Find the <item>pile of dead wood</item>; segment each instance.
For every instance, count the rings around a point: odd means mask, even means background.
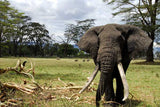
[[[66,92],[72,90],[76,90],[78,91],[84,87],[82,86],[77,86],[73,83],[72,82],[66,83],[63,81],[58,77],[57,80],[63,84],[63,87],[59,87],[53,88],[49,87],[41,86],[36,82],[34,78],[35,72],[34,66],[32,62],[32,61],[28,61],[29,63],[30,62],[30,68],[27,69],[26,64],[27,64],[27,61],[23,61],[19,60],[18,59],[16,66],[14,67],[0,68],[0,75],[1,75],[8,72],[15,72],[20,75],[24,75],[30,78],[30,81],[27,81],[24,79],[21,84],[18,84],[13,82],[9,82],[3,83],[0,81],[0,106],[19,106],[19,101],[20,103],[22,99],[15,98],[11,98],[14,97],[10,95],[12,95],[14,91],[19,91],[29,95],[34,95],[32,96],[39,94],[46,100],[46,99],[59,100],[55,98],[56,97],[50,94],[48,95],[45,95],[45,92],[50,90],[55,92],[58,93],[57,91],[62,92]],[[69,96],[62,95],[61,98],[64,98],[69,100],[73,100],[75,101],[79,100],[80,96],[81,95],[77,92],[75,93],[74,93]],[[95,91],[95,89],[90,87],[88,87],[86,88],[90,91]]]
[[[5,83],[0,82],[0,106],[6,106],[10,105],[12,106],[16,106],[18,101],[14,99],[9,98],[8,96],[12,94],[10,90],[17,90],[22,92],[26,94],[32,94],[36,93],[37,90],[43,90],[34,79],[34,67],[32,62],[29,63],[31,64],[30,67],[32,68],[28,69],[27,70],[25,66],[27,61],[22,62],[21,60],[18,60],[16,65],[15,67],[11,67],[3,68],[5,69],[0,68],[0,75],[1,75],[10,71],[11,72],[16,72],[17,74],[24,75],[32,79],[31,80],[28,84],[24,79],[23,84],[17,84],[13,82],[9,82]],[[32,73],[32,74],[30,73],[31,71]]]

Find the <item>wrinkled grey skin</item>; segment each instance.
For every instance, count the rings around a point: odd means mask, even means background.
[[[105,93],[105,100],[108,101],[115,101],[122,104],[123,102],[122,100],[124,95],[123,88],[124,90],[123,85],[118,70],[117,65],[120,61],[122,63],[125,73],[127,69],[132,58],[140,52],[146,51],[151,43],[151,39],[140,29],[134,26],[128,25],[108,24],[109,25],[100,26],[89,29],[82,37],[78,43],[79,48],[84,51],[90,53],[91,56],[94,60],[95,64],[99,63],[101,73],[98,87],[96,95],[96,105],[99,106],[99,101],[101,100],[101,96]],[[116,93],[114,93],[113,84],[113,78],[116,78]]]

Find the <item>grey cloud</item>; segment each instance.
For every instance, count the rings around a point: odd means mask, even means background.
[[[16,2],[16,0],[9,0],[13,6],[17,8],[19,10],[34,17],[35,16],[44,16],[51,15],[55,15],[54,11],[50,11],[54,9],[52,6],[53,3],[51,1],[43,0],[21,0],[21,2]]]
[[[20,2],[16,2],[16,0],[10,0],[13,5],[20,10],[21,10],[25,13],[31,16],[33,19],[44,20],[48,18],[50,18],[47,20],[61,20],[65,21],[74,20],[79,20],[84,19],[87,15],[95,10],[95,7],[87,5],[86,0],[57,0],[57,2],[53,2],[46,0],[23,0]]]
[[[42,24],[45,24],[47,28],[50,32],[50,34],[61,35],[63,35],[65,28],[65,26],[66,24],[75,23],[75,20],[82,20],[91,18],[96,19],[96,25],[100,25],[113,22],[118,22],[120,18],[113,18],[111,12],[113,11],[109,8],[111,7],[106,7],[106,5],[101,1],[103,0],[9,0],[14,7],[22,12],[26,13],[27,15],[31,16],[32,20],[38,22]]]
[[[58,5],[57,12],[57,19],[72,20],[81,19],[83,18],[88,14],[93,11],[94,11],[95,8],[92,6],[88,6],[85,1],[86,0],[67,0],[69,1],[65,0],[60,0],[62,1],[58,2],[57,7]]]

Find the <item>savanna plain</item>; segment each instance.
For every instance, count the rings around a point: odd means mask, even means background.
[[[81,94],[78,94],[82,86],[84,86],[87,81],[87,77],[91,75],[93,71],[95,66],[92,59],[71,58],[62,59],[52,58],[21,58],[21,60],[28,60],[34,62],[35,74],[35,80],[39,85],[43,87],[48,87],[34,95],[28,95],[23,93],[19,91],[14,91],[14,94],[9,96],[17,99],[21,99],[21,106],[28,107],[28,106],[35,107],[95,107],[95,99],[96,91],[98,84],[100,71],[98,74],[92,84],[90,88],[85,91]],[[130,95],[126,102],[125,107],[160,107],[160,61],[157,60],[153,63],[147,63],[143,60],[133,60],[130,65],[127,71],[127,79],[129,86]],[[24,80],[27,81],[31,81],[28,77],[21,75],[16,74],[15,72],[10,71],[0,75],[0,82],[5,83],[9,82],[13,82],[17,84],[22,84]],[[0,68],[13,67],[16,65],[18,58],[0,58]],[[68,88],[70,87],[79,87],[77,88]],[[26,66],[30,64],[27,62]],[[103,100],[101,102],[103,105]],[[114,85],[115,87],[115,80]]]

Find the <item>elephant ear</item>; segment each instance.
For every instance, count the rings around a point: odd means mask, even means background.
[[[95,27],[90,29],[87,31],[86,32],[81,38],[79,42],[78,41],[78,45],[81,50],[91,54],[92,58],[95,58],[96,57],[99,46],[98,43],[98,36],[102,31],[104,27],[102,26],[98,26],[100,27]]]
[[[152,41],[146,33],[142,30],[136,27],[134,27],[130,29],[128,33],[129,36],[127,40],[128,45],[128,49],[129,55],[130,57],[134,57],[138,54],[145,53],[148,49],[151,44]]]

